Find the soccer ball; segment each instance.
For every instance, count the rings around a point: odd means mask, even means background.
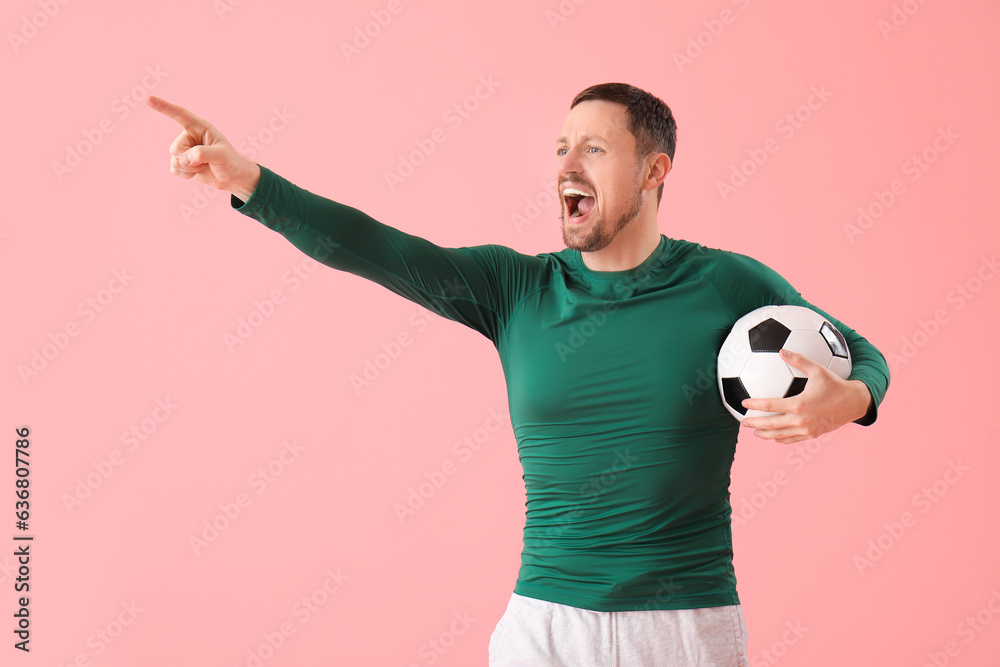
[[[745,409],[741,404],[746,398],[777,398],[797,395],[804,389],[807,378],[801,371],[785,363],[779,354],[781,348],[789,349],[828,369],[843,379],[847,379],[851,371],[850,353],[843,335],[823,316],[808,308],[791,305],[771,305],[756,309],[737,320],[721,347],[717,362],[717,373],[719,389],[724,405],[734,417],[742,422],[743,418],[773,415],[778,413]]]

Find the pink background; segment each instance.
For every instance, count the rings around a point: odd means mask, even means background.
[[[588,0],[483,4],[421,1],[336,3],[296,2],[48,3],[18,0],[4,4],[5,213],[0,223],[0,272],[3,312],[2,443],[12,450],[17,426],[30,426],[32,471],[31,654],[13,650],[13,456],[4,457],[0,495],[0,598],[3,664],[72,665],[321,665],[486,665],[488,639],[509,598],[519,565],[524,492],[499,358],[489,341],[376,285],[321,265],[296,283],[288,272],[315,268],[286,240],[168,171],[168,148],[181,128],[142,103],[148,93],[182,105],[213,123],[244,154],[304,187],[443,246],[500,243],[529,254],[562,250],[554,183],[554,142],[575,93],[596,82],[628,81],[664,99],[679,119],[678,148],[659,214],[661,232],[750,255],[775,268],[811,301],[858,330],[890,358],[893,380],[875,426],[848,425],[824,439],[788,446],[742,434],[733,471],[736,570],[754,665],[994,665],[1000,655],[1000,546],[995,515],[998,296],[996,187],[998,6],[984,0],[926,3],[858,0],[822,5],[783,0],[682,3]],[[384,177],[438,127],[446,139],[394,190]],[[276,290],[282,302],[232,351],[224,337]],[[404,523],[393,508],[450,462],[452,473]],[[766,144],[778,149],[725,199],[717,186]],[[410,338],[359,392],[350,381],[404,333]],[[474,96],[481,77],[496,83],[457,124],[447,110]],[[893,180],[899,181],[892,203],[855,235],[858,210],[889,202]],[[374,38],[348,58],[341,48],[367,26]],[[213,521],[223,528],[197,552],[189,541]],[[35,376],[18,373],[43,348],[51,357]],[[454,443],[478,437],[481,448],[464,458]],[[912,157],[927,152],[927,170],[912,172]],[[56,173],[71,150],[80,156],[68,172]],[[801,121],[791,133],[779,121],[798,112]],[[300,449],[280,463],[284,442]],[[257,469],[278,471],[263,485]],[[74,323],[78,334],[53,344]],[[144,440],[122,439],[134,427]]]

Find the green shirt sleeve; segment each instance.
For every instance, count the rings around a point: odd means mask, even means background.
[[[852,369],[848,379],[863,381],[868,388],[872,397],[867,413],[854,422],[866,426],[876,422],[878,407],[882,401],[889,385],[890,373],[887,361],[879,350],[861,335],[825,311],[808,302],[778,273],[761,262],[745,255],[729,251],[721,251],[726,255],[725,270],[715,271],[709,277],[715,285],[725,306],[729,309],[733,321],[757,308],[768,305],[796,305],[809,308],[823,315],[844,335],[851,355]]]
[[[246,202],[231,195],[231,207],[279,233],[308,256],[326,265],[370,280],[444,317],[461,323],[481,333],[496,344],[504,323],[503,265],[510,259],[508,249],[498,245],[446,248],[377,221],[358,209],[324,198],[294,184],[260,164],[261,176],[255,190]]]

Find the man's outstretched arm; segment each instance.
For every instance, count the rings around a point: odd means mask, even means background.
[[[462,322],[497,343],[514,295],[506,286],[513,281],[509,274],[520,269],[513,250],[497,245],[447,248],[381,223],[359,210],[322,197],[297,186],[271,170],[240,155],[210,123],[179,106],[150,95],[146,104],[181,124],[183,131],[170,147],[170,172],[182,178],[193,178],[216,189],[231,192],[231,207],[281,234],[303,252],[326,265],[369,279],[447,318]]]
[[[497,343],[510,308],[511,295],[509,273],[518,267],[518,261],[510,261],[514,251],[495,245],[447,248],[380,222],[355,208],[320,196],[296,185],[262,165],[260,180],[249,199],[244,203],[234,195],[231,200],[231,207],[277,232],[316,261],[372,281],[447,318],[466,324]]]

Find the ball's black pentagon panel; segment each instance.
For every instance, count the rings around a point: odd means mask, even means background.
[[[784,395],[785,398],[800,394],[804,389],[808,378],[802,377],[793,377],[788,389]]]
[[[751,348],[753,352],[779,352],[790,334],[790,330],[780,322],[771,317],[755,326],[748,331]]]
[[[722,378],[721,381],[725,400],[728,405],[742,415],[746,414],[748,408],[742,407],[742,401],[750,397],[742,382],[739,378]]]
[[[834,356],[844,358],[848,358],[848,350],[846,340],[840,332],[828,322],[824,322],[821,327],[820,332],[826,340]]]

